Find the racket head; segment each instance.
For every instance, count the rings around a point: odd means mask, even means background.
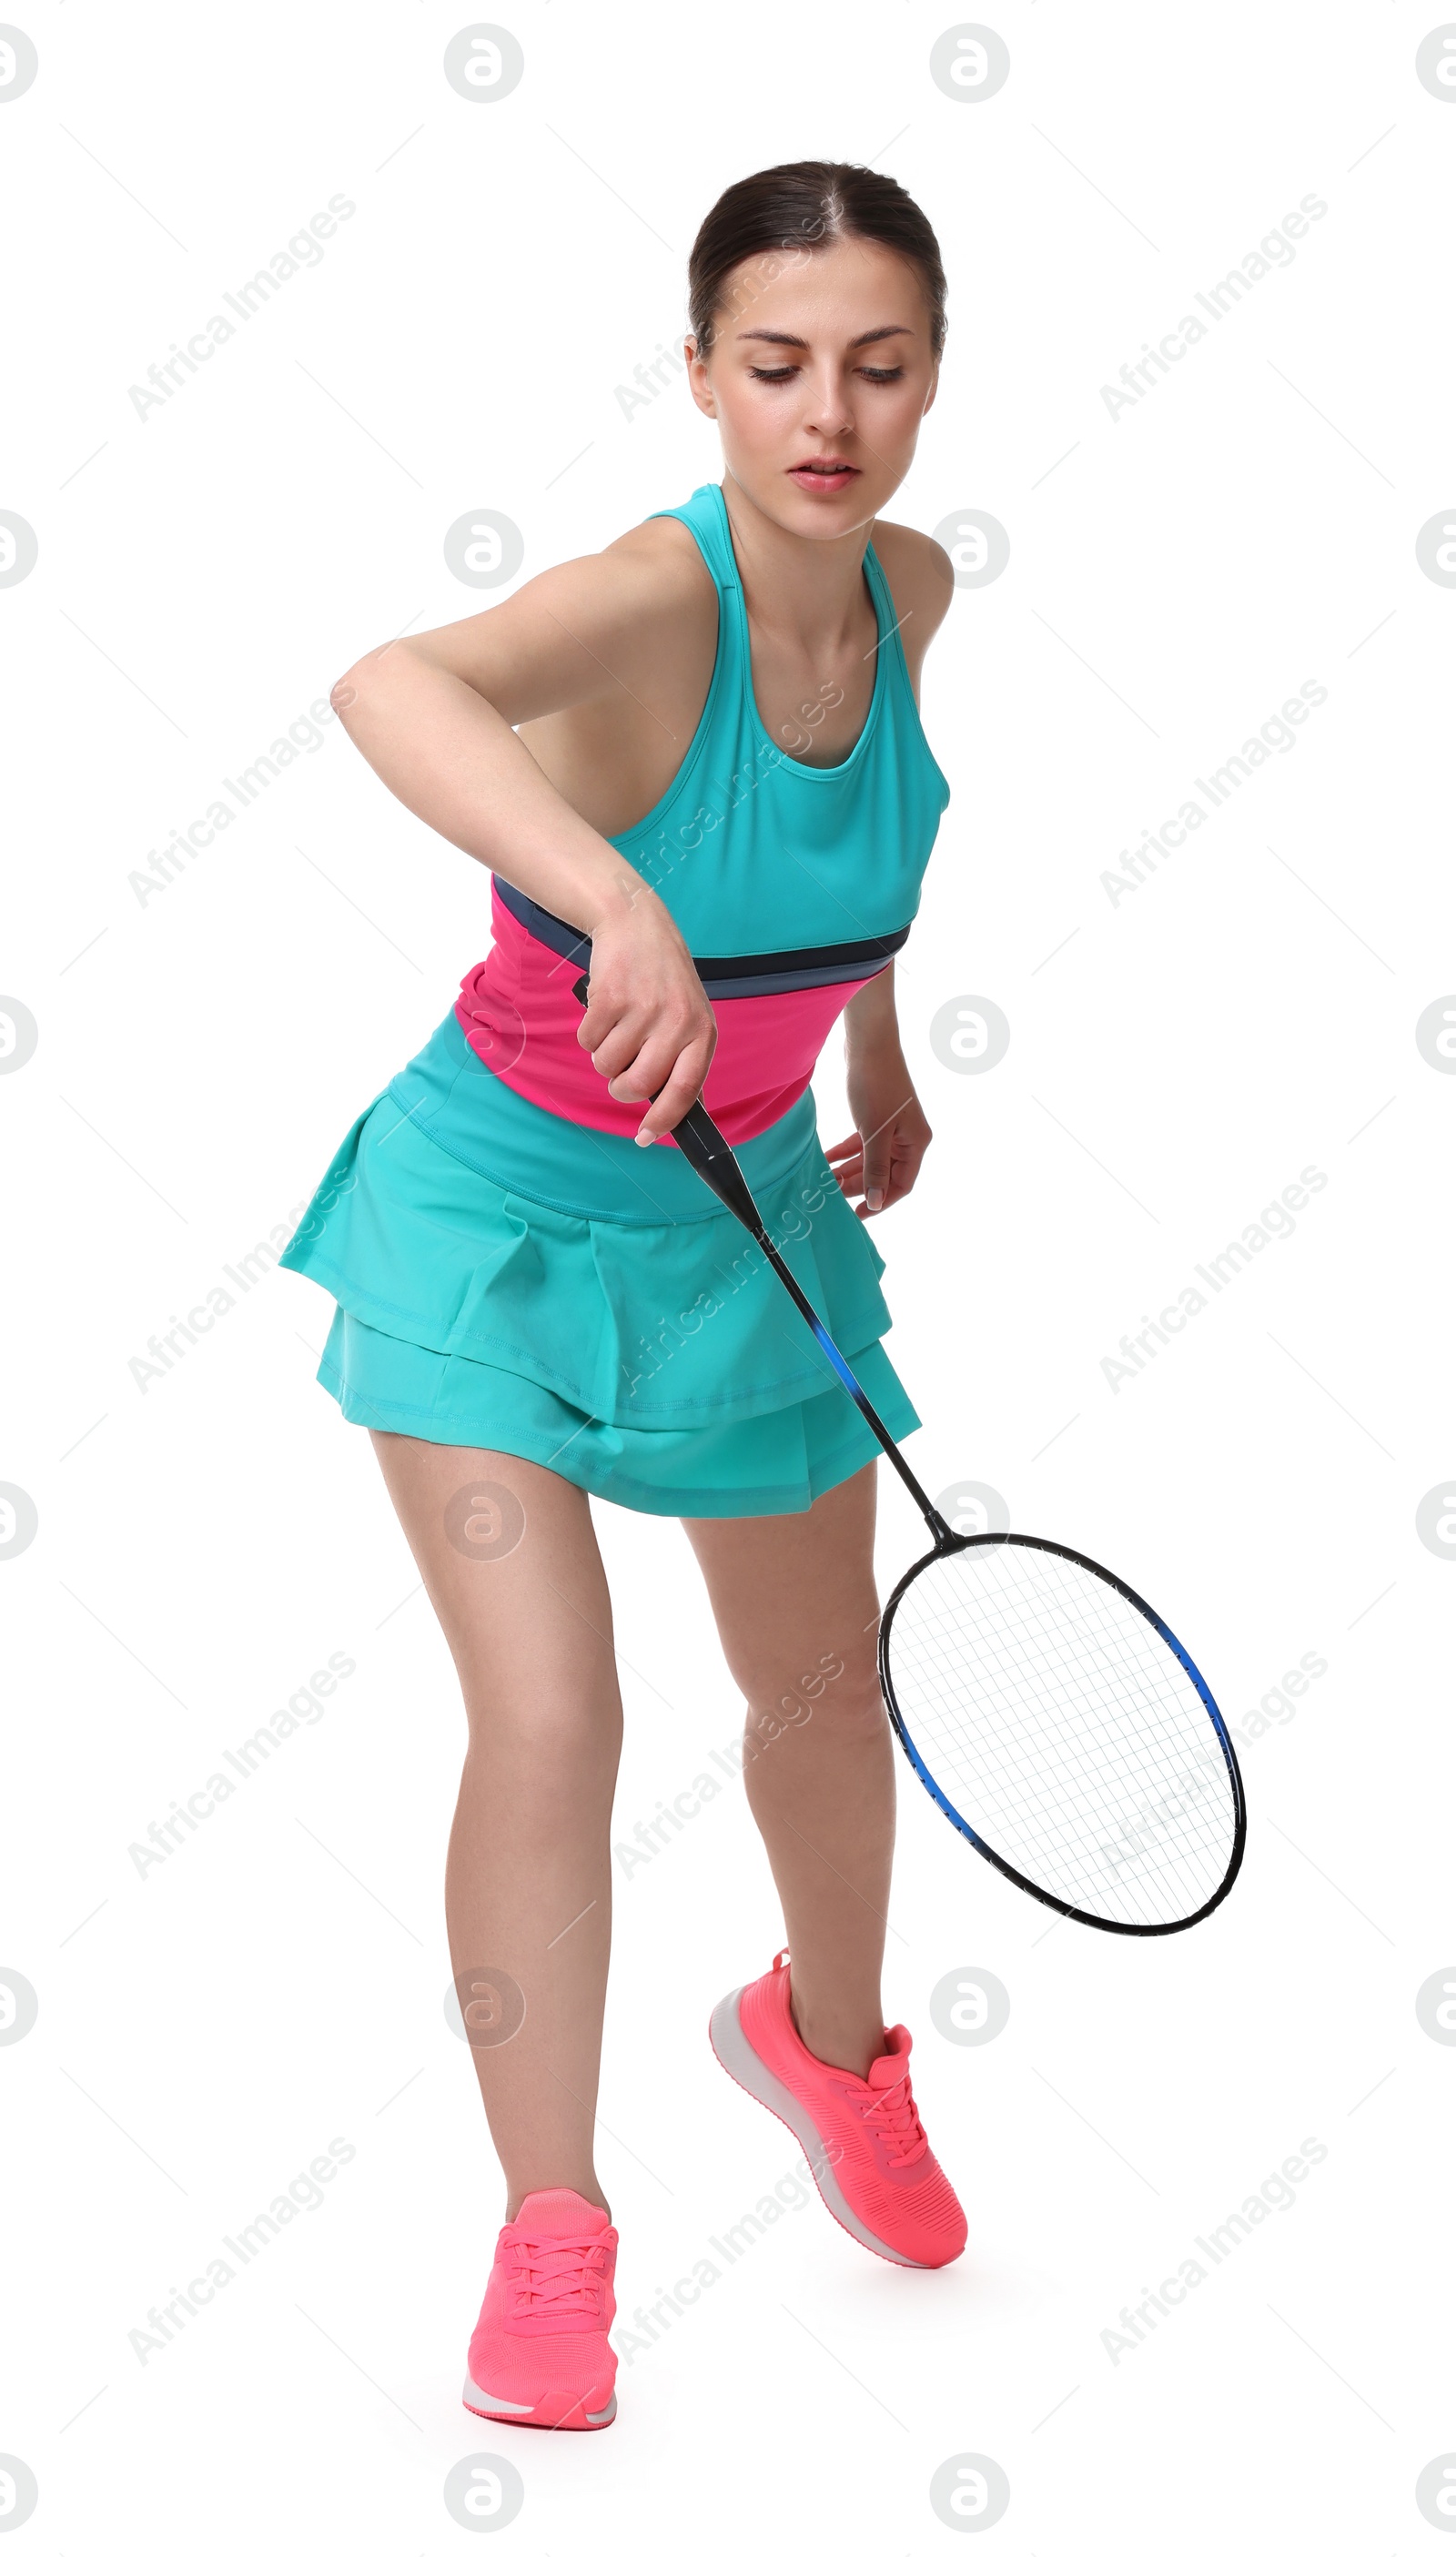
[[[878,1640],[880,1681],[895,1733],[922,1783],[956,1829],[1005,1877],[1058,1913],[1107,1932],[1143,1936],[1177,1933],[1206,1919],[1227,1898],[1243,1862],[1248,1824],[1242,1777],[1225,1722],[1199,1669],[1157,1613],[1119,1576],[1071,1548],[1002,1530],[969,1538],[950,1533],[904,1574],[881,1615]]]

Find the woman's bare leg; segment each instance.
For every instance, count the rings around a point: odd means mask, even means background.
[[[743,1781],[780,1895],[791,1957],[792,2013],[801,2036],[815,2057],[862,2076],[884,2050],[880,1979],[895,1818],[893,1743],[876,1667],[877,1600],[872,1565],[876,1471],[871,1463],[799,1514],[734,1520],[683,1520],[705,1577],[728,1664],[748,1704]]]
[[[469,1736],[447,1864],[447,1920],[455,1976],[468,1999],[471,1969],[504,1974],[524,1994],[524,2020],[508,2040],[492,2043],[491,1989],[472,2001],[484,2027],[473,2054],[492,2138],[507,2181],[507,2216],[513,2218],[526,2192],[566,2186],[605,2209],[594,2162],[594,2128],[610,1931],[609,1819],[622,1730],[608,1592],[586,1494],[555,1473],[520,1457],[370,1431],[388,1489],[460,1675]]]

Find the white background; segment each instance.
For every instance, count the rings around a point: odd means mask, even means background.
[[[1456,111],[1417,80],[1418,7],[996,5],[1012,72],[993,99],[950,98],[927,67],[950,16],[926,7],[511,8],[526,73],[510,97],[469,104],[441,73],[460,15],[427,5],[111,12],[60,1],[27,13],[41,75],[0,113],[12,391],[0,503],[36,528],[38,566],[0,596],[12,855],[2,989],[39,1022],[36,1056],[0,1084],[7,1142],[9,1367],[0,1472],[37,1504],[37,1538],[9,1560],[3,1962],[35,1986],[39,2021],[4,2049],[10,2297],[0,2444],[40,2485],[17,2547],[447,2551],[467,2541],[442,2490],[459,2460],[510,2460],[524,2481],[520,2550],[950,2546],[928,2483],[946,2459],[984,2453],[1011,2483],[997,2550],[1421,2550],[1416,2475],[1450,2449],[1450,2049],[1417,2025],[1416,1990],[1452,1958],[1449,1565],[1415,1534],[1417,1501],[1456,1473],[1448,1368],[1450,1077],[1422,1060],[1414,1023],[1453,984],[1449,770],[1452,593],[1419,570],[1415,538],[1452,492],[1449,262]],[[952,290],[943,387],[893,514],[927,530],[974,506],[1006,526],[1009,568],[958,597],[925,676],[925,725],[954,792],[899,979],[906,1045],[937,1138],[915,1196],[876,1226],[925,1482],[993,1485],[1018,1526],[1096,1552],[1152,1595],[1201,1663],[1241,1744],[1252,1812],[1246,1874],[1206,1929],[1145,1945],[1060,1925],[978,1863],[906,1778],[886,1998],[914,2034],[916,2093],[972,2222],[965,2259],[922,2278],[864,2256],[811,2200],[624,2369],[608,2434],[545,2438],[476,2423],[458,2391],[502,2201],[466,2052],[446,2027],[441,1868],[464,1727],[454,1677],[367,1445],[313,1379],[330,1303],[305,1279],[272,1273],[145,1391],[129,1364],[251,1248],[286,1235],[351,1119],[425,1041],[487,941],[487,878],[393,802],[334,724],[216,844],[143,904],[129,881],[369,645],[480,608],[443,562],[445,529],[483,506],[521,527],[528,577],[721,475],[717,440],[680,383],[626,418],[614,390],[683,331],[688,244],[725,184],[809,153],[875,162],[918,197],[940,236]],[[787,2136],[717,2072],[705,2018],[781,1941],[763,1862],[736,1787],[620,1891],[601,2108],[624,2325],[798,2162]],[[629,1711],[616,1833],[687,1782],[739,1722],[680,1528],[599,1505]],[[357,1663],[320,1719],[144,1881],[127,1850],[336,1650]],[[325,2197],[143,2367],[126,2339],[335,2137],[357,2151]],[[356,206],[323,254],[144,422],[128,392],[338,192]],[[1310,1164],[1328,1185],[1157,1360],[1114,1392],[1101,1362]],[[1153,877],[1114,905],[1101,877],[1308,680],[1329,700]],[[1099,393],[1310,193],[1328,212],[1183,362],[1115,421]],[[1151,2336],[1114,2361],[1101,2336],[1308,2138],[1328,2157]],[[935,2030],[930,1991],[969,1963],[1005,1983],[1010,2023],[976,2049]],[[977,995],[1008,1016],[1010,1051],[984,1076],[936,1063],[931,1017]],[[1260,1697],[1311,1649],[1329,1664],[1284,1723],[1241,1737]],[[883,1587],[917,1548],[920,1522],[882,1467]],[[817,1078],[825,1143],[848,1131],[837,1041]]]

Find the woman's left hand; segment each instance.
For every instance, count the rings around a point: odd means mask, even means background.
[[[915,1095],[903,1057],[897,1053],[850,1065],[847,1094],[858,1132],[827,1149],[826,1155],[847,1200],[862,1199],[857,1212],[861,1218],[880,1213],[910,1191],[933,1134]]]

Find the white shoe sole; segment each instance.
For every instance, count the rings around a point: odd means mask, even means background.
[[[837,2182],[825,2143],[810,2114],[772,2073],[749,2042],[738,2018],[741,1989],[728,1993],[715,2009],[710,2020],[709,2035],[713,2050],[728,2077],[789,2128],[801,2147],[826,2205],[843,2229],[868,2250],[883,2259],[911,2269],[927,2269],[871,2232],[851,2207]]]
[[[537,2415],[534,2406],[494,2398],[475,2383],[467,2370],[463,2393],[463,2402],[468,2409],[484,2416],[515,2423],[540,2423],[543,2429],[562,2429],[563,2419],[548,2423]],[[614,2389],[605,2407],[596,2411],[581,2409],[585,2428],[602,2426],[613,2420],[617,2409]]]

